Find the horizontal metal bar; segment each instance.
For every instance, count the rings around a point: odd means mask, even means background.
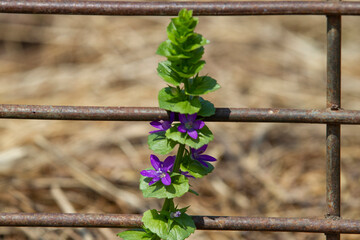
[[[194,15],[360,15],[360,2],[323,2],[301,1],[281,1],[277,2],[271,1],[228,2],[167,2],[169,1],[155,2],[147,1],[141,2],[119,1],[97,1],[65,0],[60,1],[38,0],[0,0],[0,12],[5,13],[49,14],[63,14],[86,15],[177,15],[180,9],[185,8],[194,10]]]
[[[198,230],[236,230],[259,231],[275,231],[298,232],[338,233],[360,233],[360,221],[354,220],[338,220],[326,219],[304,218],[278,218],[256,217],[241,217],[219,216],[192,216]],[[16,226],[39,227],[76,227],[99,228],[137,228],[142,226],[141,219],[143,215],[129,214],[80,214],[76,213],[72,214],[60,213],[0,213],[0,226]]]
[[[38,105],[28,105],[0,104],[0,118],[21,119],[36,119],[59,120],[81,120],[104,121],[144,121],[167,120],[169,117],[166,111],[159,108],[151,107],[120,107],[88,106],[60,106]],[[360,124],[360,111],[350,110],[344,110],[340,109],[336,111],[324,110],[313,110],[263,108],[217,108],[215,115],[203,119],[207,121],[220,122],[263,122],[296,123],[328,123],[351,124]]]

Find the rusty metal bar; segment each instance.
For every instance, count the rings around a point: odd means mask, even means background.
[[[165,1],[161,2],[155,2],[147,1],[143,2],[117,1],[98,1],[64,0],[60,1],[38,0],[2,0],[0,3],[0,13],[51,14],[95,15],[170,15],[175,16],[181,8],[193,9],[195,15],[334,15],[360,15],[360,2],[330,2],[296,1],[278,1],[280,2],[266,1],[232,2],[169,2]]]
[[[326,168],[326,199],[327,207],[326,218],[333,219],[340,219],[341,192],[340,185],[340,159],[341,161],[340,152],[341,148],[340,144],[341,126],[338,124],[327,124],[326,136],[327,140],[326,143],[327,147],[326,154],[327,161]],[[334,112],[341,108],[341,16],[327,16],[327,108]],[[340,234],[326,234],[326,240],[340,240]],[[328,2],[338,4],[340,0],[331,0]]]
[[[341,15],[360,15],[360,3],[335,1],[323,2],[180,2],[126,2],[74,1],[66,0],[62,1],[32,0],[2,0],[0,4],[0,13],[62,14],[87,15],[176,15],[181,8],[193,9],[195,15],[327,15],[328,56],[327,71],[327,110],[269,109],[240,109],[218,108],[214,117],[206,118],[207,121],[266,122],[327,123],[327,177],[326,196],[327,208],[326,219],[294,218],[225,217],[209,216],[192,216],[198,229],[215,230],[285,231],[326,233],[328,240],[340,239],[340,233],[360,233],[360,221],[340,219],[340,124],[360,124],[360,111],[342,110],[340,101],[341,85]],[[167,112],[157,108],[88,107],[13,105],[0,105],[0,118],[41,119],[81,120],[148,121],[168,118]],[[117,227],[132,228],[141,226],[141,215],[91,214],[46,214],[2,213],[0,217],[0,226],[77,227]]]
[[[352,220],[337,220],[327,219],[305,218],[278,218],[256,217],[241,217],[219,216],[192,216],[198,230],[236,230],[259,231],[282,231],[291,232],[340,233],[360,233],[360,221]],[[110,228],[137,228],[143,226],[141,221],[142,215],[136,214],[80,214],[76,213],[72,214],[62,213],[0,213],[0,226],[15,226],[38,227],[75,227]]]
[[[0,104],[0,118],[23,119],[37,119],[60,120],[82,120],[105,121],[141,121],[168,120],[168,113],[164,110],[154,107],[111,107],[89,106],[60,106],[38,105],[26,105]],[[205,118],[206,121],[212,121],[217,122],[221,121],[232,122],[265,122],[310,123],[330,123],[353,124],[360,124],[360,111],[348,110],[339,110],[335,111],[327,110],[305,110],[297,109],[253,108],[217,108],[214,116]]]

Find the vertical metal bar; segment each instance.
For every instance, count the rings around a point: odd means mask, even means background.
[[[329,15],[327,17],[327,108],[333,111],[339,110],[341,106],[341,16]],[[327,124],[326,136],[327,140],[326,142],[327,146],[326,155],[327,160],[326,181],[326,197],[327,209],[326,216],[327,218],[338,219],[340,218],[340,124]],[[340,240],[340,234],[326,234],[326,240]],[[329,0],[332,1],[340,1],[338,0]]]

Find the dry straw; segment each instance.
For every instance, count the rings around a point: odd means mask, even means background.
[[[158,44],[166,38],[163,30],[168,21],[168,17],[111,17],[0,15],[0,103],[70,105],[157,106],[157,97],[154,93],[164,86],[156,74],[156,66],[160,59],[155,53]],[[0,120],[0,175],[0,208],[2,212],[140,213],[149,208],[160,208],[158,200],[143,200],[137,188],[140,170],[148,160],[147,137],[145,133],[152,129],[147,122],[90,122],[23,120]],[[290,217],[323,216],[325,206],[325,125],[253,123],[208,123],[216,136],[210,154],[218,159],[215,174],[195,183],[201,197],[185,197],[185,203],[193,205],[191,214]],[[325,16],[274,16],[270,17],[201,17],[198,30],[212,41],[206,49],[205,57],[207,64],[203,72],[208,73],[221,83],[222,89],[209,97],[217,107],[264,107],[318,109],[325,108],[325,47]],[[358,183],[360,166],[359,127],[344,125],[342,143],[342,217],[347,218],[358,218],[360,212]],[[347,109],[359,109],[360,102],[359,65],[359,18],[343,17],[343,107]],[[0,235],[7,239],[116,239],[114,230],[0,228]],[[285,239],[319,239],[324,237],[320,234],[239,232],[210,232],[198,231],[191,239]],[[355,239],[354,235],[346,235],[341,239]]]

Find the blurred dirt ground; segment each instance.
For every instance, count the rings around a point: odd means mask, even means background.
[[[0,103],[29,104],[119,106],[158,106],[156,93],[166,84],[156,75],[157,63],[164,58],[155,55],[156,48],[166,37],[165,30],[170,17],[120,17],[20,15],[0,14]],[[139,171],[149,164],[150,151],[147,147],[147,135],[152,129],[147,122],[96,122],[74,121],[10,120],[1,119],[0,124],[0,212],[67,212],[90,213],[141,213],[150,208],[159,208],[162,202],[154,199],[143,199],[138,187]],[[218,158],[214,173],[192,184],[200,196],[186,195],[179,206],[191,205],[190,214],[204,215],[270,216],[277,217],[322,217],[325,212],[325,125],[254,123],[208,123],[216,138],[209,146],[209,153]],[[201,17],[197,31],[211,41],[204,56],[207,64],[201,74],[209,74],[223,86],[220,90],[207,96],[218,107],[268,107],[310,109],[324,109],[326,100],[326,18],[322,16],[265,16],[261,17]],[[360,219],[359,187],[360,167],[360,128],[356,126],[342,126],[342,218]],[[360,100],[360,30],[358,17],[343,17],[342,108],[359,110]],[[114,236],[121,229],[63,229],[41,228],[4,228],[0,229],[0,239],[118,239]],[[224,240],[229,239],[324,239],[323,234],[291,233],[232,232],[197,231],[190,239]],[[357,235],[343,235],[341,239],[358,239]]]

